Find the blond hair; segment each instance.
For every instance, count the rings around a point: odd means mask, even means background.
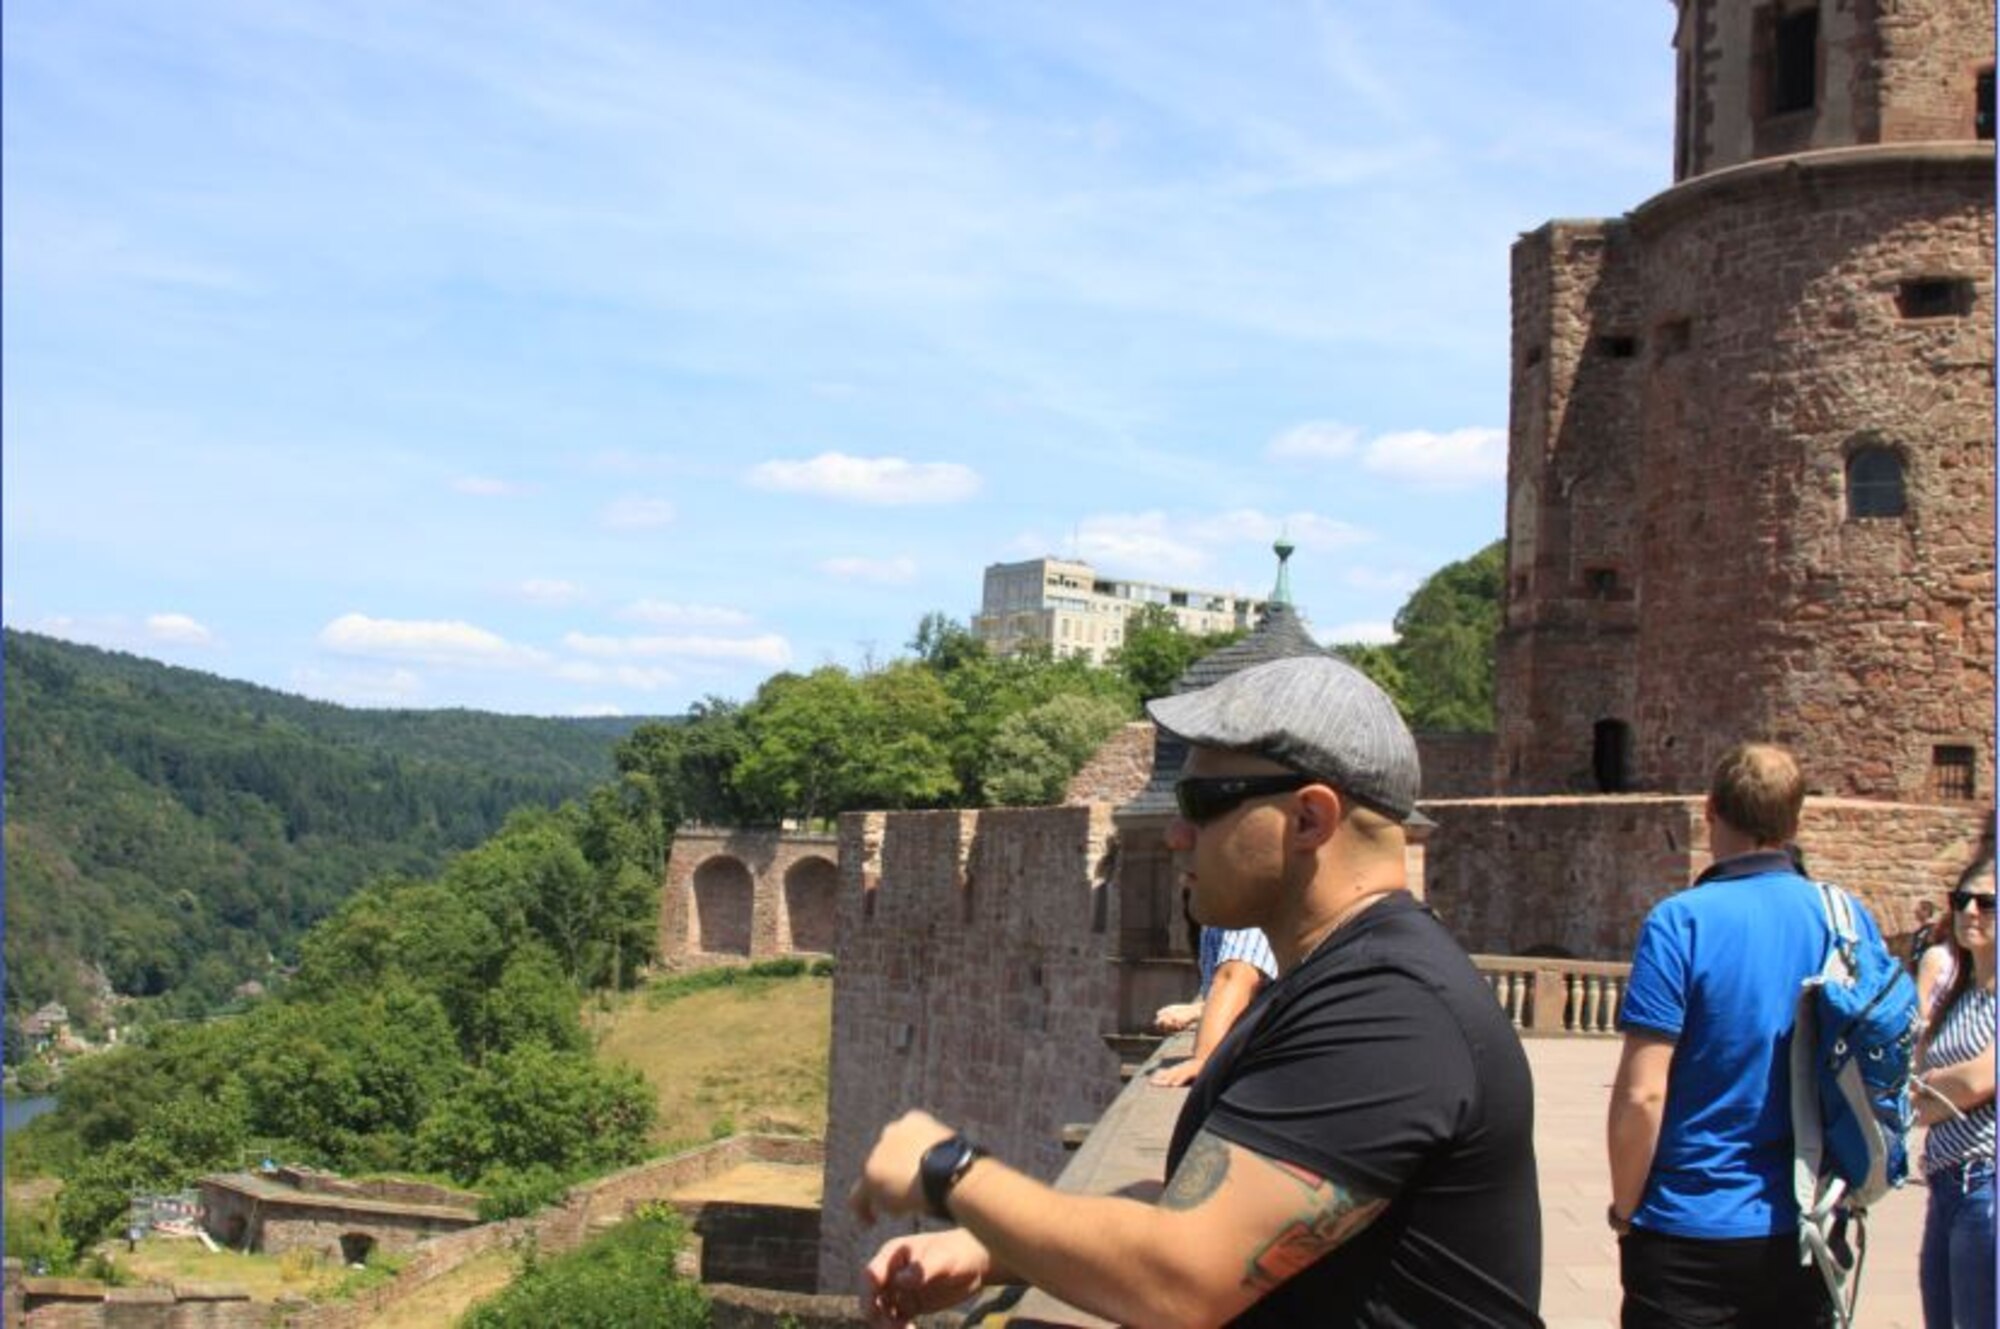
[[[1771,743],[1740,743],[1727,752],[1714,768],[1709,795],[1716,816],[1733,828],[1752,837],[1759,846],[1780,846],[1795,840],[1805,793],[1803,776],[1795,759],[1787,750]]]

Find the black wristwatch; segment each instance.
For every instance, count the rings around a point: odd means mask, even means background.
[[[941,1220],[953,1221],[946,1203],[949,1194],[976,1160],[988,1156],[988,1151],[972,1143],[962,1134],[954,1134],[927,1149],[920,1159],[919,1172],[920,1183],[930,1213]]]

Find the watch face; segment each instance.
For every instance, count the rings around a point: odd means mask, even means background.
[[[920,1159],[919,1179],[929,1209],[934,1216],[947,1220],[951,1217],[945,1207],[945,1200],[973,1152],[973,1147],[962,1134],[955,1134],[929,1148]]]

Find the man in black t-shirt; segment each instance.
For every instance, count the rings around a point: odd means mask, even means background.
[[[868,1264],[865,1302],[875,1322],[894,1325],[961,1300],[985,1283],[1028,1282],[1079,1308],[1125,1323],[1210,1325],[1539,1326],[1540,1220],[1532,1142],[1532,1083],[1518,1039],[1465,955],[1432,915],[1405,892],[1403,821],[1413,813],[1419,774],[1414,742],[1389,699],[1359,672],[1331,657],[1305,657],[1247,669],[1205,690],[1148,704],[1156,723],[1191,744],[1168,844],[1184,861],[1194,914],[1205,926],[1262,928],[1278,960],[1279,974],[1223,1042],[1195,1083],[1171,1144],[1168,1184],[1157,1203],[1060,1193],[998,1162],[933,1117],[913,1111],[885,1128],[850,1198],[862,1218],[927,1210],[961,1226],[888,1241]]]

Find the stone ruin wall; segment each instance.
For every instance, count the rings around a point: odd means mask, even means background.
[[[1061,802],[1065,806],[1100,804],[1118,806],[1130,802],[1144,790],[1150,778],[1153,763],[1155,730],[1150,721],[1141,720],[1127,723],[1100,746],[1068,784]]]
[[[1507,522],[1508,543],[1500,630],[1495,643],[1496,785],[1483,792],[1553,793],[1591,788],[1592,729],[1597,720],[1631,717],[1634,688],[1633,650],[1637,624],[1637,542],[1630,513],[1636,509],[1634,393],[1645,364],[1635,337],[1640,323],[1628,233],[1618,221],[1552,222],[1518,241],[1512,256],[1513,315]],[[1426,781],[1426,794],[1451,797]]]
[[[680,830],[676,835],[669,857],[660,908],[657,953],[661,963],[670,968],[688,968],[800,954],[828,954],[833,949],[835,900],[841,888],[835,837],[770,829]]]
[[[1701,789],[1714,756],[1739,737],[1769,737],[1797,749],[1824,794],[1928,802],[1933,745],[1968,744],[1978,753],[1975,787],[1990,799],[1993,776],[1993,156],[1979,149],[1938,161],[1860,150],[1838,163],[1758,167],[1756,178],[1698,180],[1634,214],[1647,248],[1648,304],[1656,316],[1688,318],[1692,341],[1685,388],[1659,376],[1647,383],[1636,757],[1651,789]],[[1848,519],[1844,467],[1852,449],[1879,441],[1902,452],[1908,509],[1902,518]],[[1898,283],[1914,277],[1966,278],[1974,285],[1971,315],[1908,320],[1897,313]]]
[[[1702,798],[1634,795],[1618,797],[1441,801],[1422,804],[1439,826],[1427,849],[1429,901],[1469,952],[1507,955],[1556,950],[1581,959],[1629,961],[1644,914],[1659,900],[1685,887],[1710,862]],[[1973,856],[1987,819],[1979,809],[1808,798],[1799,841],[1813,875],[1840,883],[1862,899],[1887,937],[1903,936],[1942,905],[1944,894]]]
[[[1756,116],[1761,94],[1756,29],[1760,12],[1771,8],[1760,0],[1683,0],[1682,74],[1692,116],[1691,172],[1713,171],[1758,157],[1845,145],[1973,139],[1977,72],[1994,64],[1994,12],[1990,0],[1937,0],[1884,4],[1874,0],[1820,6],[1820,93],[1812,109],[1779,115]]]
[[[1825,794],[1931,802],[1933,748],[1960,744],[1976,751],[1975,801],[1990,802],[1993,788],[1993,158],[1987,145],[1955,144],[1903,149],[1854,149],[1763,163],[1689,181],[1614,222],[1552,223],[1516,245],[1514,409],[1510,441],[1508,594],[1497,660],[1502,792],[1532,794],[1594,791],[1593,725],[1603,719],[1631,725],[1627,788],[1671,793],[1699,789],[1721,748],[1744,737],[1772,738],[1800,750]],[[1909,509],[1902,518],[1847,519],[1844,466],[1853,449],[1880,442],[1901,451]],[[1896,306],[1900,283],[1917,278],[1966,279],[1972,287],[1969,315],[1905,319]]]
[[[908,1108],[923,1106],[1029,1174],[1052,1182],[1063,1164],[1062,1127],[1097,1119],[1118,1089],[1118,1059],[1103,1039],[1114,1027],[1116,973],[1105,957],[1117,925],[1109,807],[849,814],[841,819],[840,861],[845,882],[839,898],[820,1287],[850,1288],[863,1261],[886,1236],[915,1227],[911,1219],[863,1231],[837,1200],[847,1193],[881,1127]]]
[[[1422,791],[1426,798],[1465,798],[1489,796],[1495,792],[1494,769],[1497,737],[1490,733],[1422,731],[1414,734],[1419,755]]]

